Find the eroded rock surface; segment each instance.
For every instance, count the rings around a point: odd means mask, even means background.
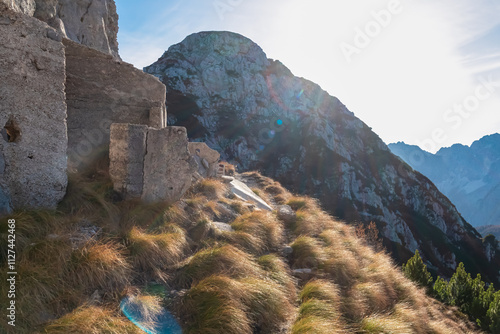
[[[67,183],[67,164],[66,153],[67,145],[65,92],[64,94],[65,71],[64,48],[62,44],[48,37],[55,31],[39,20],[7,9],[3,1],[0,5],[0,172],[0,212],[5,213],[17,208],[54,208],[65,194]],[[27,2],[19,1],[20,6]]]
[[[114,0],[36,0],[36,6],[35,17],[47,23],[61,33],[65,37],[79,43],[111,55],[116,58],[119,58],[117,37],[118,29],[118,17]]]
[[[14,11],[25,14],[31,16],[33,16],[35,12],[36,6],[35,0],[0,0],[0,4],[1,3],[5,4],[8,8]]]

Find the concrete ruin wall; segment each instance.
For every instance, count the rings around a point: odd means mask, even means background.
[[[193,173],[198,169],[188,150],[188,141],[186,128],[180,127],[169,127],[161,129],[157,129],[141,125],[125,124],[112,124],[111,128],[110,161],[110,175],[114,185],[114,189],[128,199],[139,198],[149,203],[162,201],[173,202],[178,201],[191,185]]]
[[[36,207],[54,208],[65,194],[67,183],[67,158],[66,107],[64,90],[65,74],[65,60],[63,44],[58,40],[56,32],[46,24],[34,18],[9,10],[5,3],[0,2],[0,126],[1,133],[0,142],[0,214],[8,212],[13,208]]]
[[[68,110],[68,157],[70,161],[70,166],[80,166],[92,159],[92,154],[108,147],[109,143],[109,128],[112,123],[126,123],[144,125],[160,129],[166,127],[166,109],[165,104],[166,88],[158,79],[135,68],[131,65],[115,59],[110,56],[66,39],[63,42],[66,48],[66,70],[67,74],[66,91]]]
[[[194,159],[196,161],[198,170],[197,171],[198,175],[203,178],[208,178],[217,176],[218,163],[220,158],[220,154],[216,151],[208,147],[206,143],[198,142],[189,142],[188,147],[190,154]]]

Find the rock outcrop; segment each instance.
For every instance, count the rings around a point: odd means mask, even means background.
[[[131,65],[117,60],[111,56],[71,41],[65,38],[64,43],[66,50],[66,70],[67,74],[66,91],[68,110],[68,155],[71,167],[78,167],[84,165],[92,159],[92,154],[101,151],[109,146],[109,128],[112,123],[120,123],[141,124],[160,129],[166,127],[166,113],[165,102],[166,88],[158,79],[135,68]]]
[[[217,176],[218,163],[220,158],[220,154],[216,151],[208,147],[206,143],[196,142],[192,142],[188,144],[189,152],[195,161],[198,167],[197,171],[198,175],[204,178],[215,177]]]
[[[79,43],[113,56],[119,60],[117,35],[118,33],[118,17],[114,0],[0,0],[0,3],[4,3],[10,9],[36,18],[47,23],[57,31],[59,36],[67,38]]]
[[[2,3],[8,8],[11,10],[31,16],[33,16],[35,12],[36,8],[36,5],[35,0],[0,0],[0,3]]]
[[[64,88],[65,76],[65,64],[64,47],[62,43],[51,38],[56,32],[44,23],[32,17],[11,11],[4,3],[0,3],[0,127],[1,131],[0,146],[0,214],[8,212],[13,208],[36,207],[54,208],[65,194],[67,183],[66,169],[67,165],[66,153],[67,145],[66,120],[66,108]],[[26,1],[18,1],[19,8],[25,8]]]
[[[417,146],[408,145],[404,143],[390,144],[389,148],[413,168],[426,176],[437,186],[439,190],[451,200],[466,220],[476,227],[483,225],[500,225],[500,208],[498,204],[500,200],[500,134],[494,134],[483,138],[473,143],[470,147],[458,144],[448,148],[444,148],[433,154],[424,151]]]
[[[35,17],[47,23],[60,32],[62,36],[79,43],[113,56],[119,59],[117,38],[118,30],[118,17],[114,0],[36,0],[36,6]]]
[[[398,261],[406,261],[417,248],[427,261],[443,275],[450,275],[459,261],[464,261],[469,271],[480,272],[490,280],[497,281],[500,262],[498,255],[489,260],[479,235],[460,215],[452,204],[430,181],[393,155],[381,139],[338,100],[310,81],[296,77],[281,62],[268,59],[260,47],[242,35],[226,32],[203,32],[189,36],[181,43],[171,46],[157,62],[144,70],[156,76],[167,86],[168,121],[170,125],[186,126],[190,137],[204,142],[221,153],[222,159],[236,163],[241,171],[256,169],[277,180],[293,191],[319,198],[325,208],[334,215],[350,222],[375,222],[385,239],[385,243]]]
[[[188,151],[188,142],[186,129],[181,127],[169,127],[161,129],[155,129],[142,125],[120,124],[113,124],[111,128],[110,161],[110,174],[116,191],[122,194],[128,199],[139,198],[150,203],[163,201],[172,203],[178,200],[191,187],[192,175],[196,170],[196,164]]]

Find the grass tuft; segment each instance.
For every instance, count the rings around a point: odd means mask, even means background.
[[[148,234],[134,227],[130,232],[126,240],[132,261],[134,269],[139,273],[146,277],[150,275],[154,278],[165,281],[167,277],[164,270],[169,266],[173,265],[182,259],[187,250],[187,242],[185,236],[184,231],[180,230],[176,233]]]
[[[108,243],[104,244],[98,243],[90,243],[81,249],[75,250],[71,256],[71,260],[65,276],[70,284],[91,294],[96,290],[109,292],[122,290],[130,283],[129,279],[131,274],[130,267],[123,254],[123,248],[115,243]]]
[[[175,280],[177,286],[186,288],[212,275],[225,275],[232,278],[253,277],[258,277],[262,276],[262,269],[255,263],[250,255],[230,245],[225,245],[220,247],[215,247],[199,251],[187,260],[185,264],[180,268]]]
[[[313,269],[322,268],[326,259],[323,248],[319,242],[315,239],[310,237],[305,236],[301,236],[296,239],[291,245],[293,251],[292,254],[292,268],[309,268]]]
[[[115,311],[103,307],[83,305],[72,312],[52,322],[47,326],[45,328],[45,333],[50,334],[66,334],[70,333],[79,334],[98,334],[102,333],[111,334],[124,334],[122,333],[136,334],[145,333],[134,325],[127,319],[124,317],[119,315],[117,310]]]

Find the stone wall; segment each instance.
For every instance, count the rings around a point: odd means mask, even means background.
[[[40,207],[53,208],[64,196],[67,184],[66,170],[67,166],[66,154],[67,146],[66,117],[66,108],[64,88],[65,76],[64,46],[61,42],[53,39],[58,39],[54,30],[44,23],[32,17],[8,10],[6,5],[2,2],[0,8],[0,125],[1,132],[0,143],[0,214],[17,208],[30,207]]]
[[[143,125],[121,124],[112,124],[110,138],[110,174],[116,191],[124,195],[126,199],[139,198],[149,203],[158,201],[175,202],[191,187],[192,176],[198,167],[188,152],[188,142],[186,129],[182,127],[169,127],[161,129],[155,129]]]
[[[131,65],[117,60],[110,56],[66,39],[63,42],[66,48],[66,70],[67,74],[66,91],[68,110],[68,156],[71,166],[80,166],[89,161],[94,153],[102,149],[106,149],[109,144],[109,128],[112,123],[126,123],[144,125],[160,129],[166,127],[166,109],[165,104],[166,88],[158,79],[135,68]]]

